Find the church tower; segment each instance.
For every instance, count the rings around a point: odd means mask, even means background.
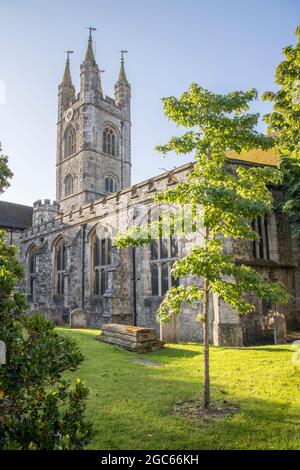
[[[72,83],[70,68],[70,50],[68,52],[63,79],[58,89],[57,151],[56,194],[56,199],[59,204],[60,211],[65,212],[77,208],[83,204],[124,188],[131,185],[131,131],[130,110],[131,88],[126,78],[123,53],[122,53],[119,77],[115,85],[115,94],[114,99],[103,95],[100,72],[94,56],[92,34],[93,28],[90,28],[87,49],[84,60],[80,68],[80,93],[76,96],[74,87]]]

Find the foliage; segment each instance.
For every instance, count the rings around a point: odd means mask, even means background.
[[[173,151],[179,154],[194,152],[195,164],[186,181],[178,181],[176,185],[166,189],[155,195],[155,200],[160,203],[190,204],[204,207],[204,216],[203,225],[208,233],[203,247],[196,247],[184,258],[175,263],[173,273],[176,277],[192,276],[203,277],[209,281],[211,290],[221,296],[239,312],[244,314],[254,308],[243,299],[245,293],[254,293],[259,297],[278,302],[288,300],[282,284],[264,281],[257,272],[243,265],[237,265],[231,255],[224,253],[222,240],[228,237],[252,240],[258,237],[251,227],[251,220],[272,211],[273,198],[268,186],[280,184],[281,174],[277,169],[270,167],[238,167],[234,173],[226,165],[226,150],[229,148],[239,153],[254,148],[268,149],[273,145],[273,139],[255,131],[259,115],[247,113],[249,106],[248,102],[258,97],[256,90],[233,92],[226,95],[214,94],[202,88],[196,84],[192,84],[189,90],[178,99],[172,97],[163,99],[166,116],[178,125],[190,129],[181,137],[172,137],[166,145],[158,146],[157,150],[164,154]],[[145,235],[149,228],[143,226],[131,229],[127,234],[120,234],[117,244],[121,247],[131,244],[139,245],[151,241]],[[181,288],[177,289],[180,302],[198,300],[202,296],[195,289],[187,290],[186,300]],[[159,311],[159,318],[164,320],[169,304],[170,293],[165,298]],[[172,305],[176,294],[176,289],[172,289]],[[184,233],[184,228],[180,227],[180,231]],[[198,290],[203,290],[199,285]]]
[[[254,306],[245,300],[245,296],[250,293],[255,295],[260,298],[275,302],[282,301],[288,297],[280,283],[271,283],[262,279],[260,275],[254,270],[249,267],[242,264],[237,264],[232,262],[232,257],[223,253],[222,246],[222,242],[219,238],[209,241],[205,247],[197,247],[192,249],[191,253],[181,260],[177,261],[173,269],[174,278],[188,275],[197,277],[204,276],[209,282],[210,288],[213,292],[221,297],[237,311],[241,314],[247,313],[254,309]],[[160,307],[159,314],[160,320],[168,320],[175,315],[180,315],[180,309],[182,302],[193,303],[203,299],[203,288],[195,286],[184,287],[179,286],[170,289]]]
[[[63,337],[54,331],[54,325],[41,315],[28,316],[23,313],[26,308],[25,297],[17,290],[17,283],[23,278],[23,270],[16,257],[16,247],[6,246],[5,232],[0,232],[0,339],[5,342],[7,353],[6,364],[0,366],[0,449],[81,449],[86,446],[91,436],[91,424],[84,419],[85,403],[89,390],[78,378],[74,387],[62,377],[65,371],[75,371],[84,358],[74,340]]]
[[[277,185],[281,179],[280,172],[276,168],[264,167],[238,168],[233,172],[226,163],[226,152],[229,148],[237,153],[255,148],[268,149],[273,145],[273,139],[256,131],[259,115],[249,113],[249,103],[257,97],[257,91],[252,89],[245,92],[237,91],[224,95],[213,93],[193,83],[188,91],[179,98],[171,97],[163,99],[164,110],[168,119],[188,130],[182,135],[171,138],[167,144],[158,146],[157,150],[165,155],[169,152],[180,154],[194,153],[195,165],[185,181],[178,180],[174,186],[166,188],[154,197],[157,202],[162,204],[193,205],[195,214],[198,207],[203,207],[203,221],[202,246],[195,246],[188,255],[174,263],[173,273],[175,277],[195,277],[204,280],[196,287],[186,287],[172,288],[163,299],[158,311],[158,319],[164,321],[179,313],[182,302],[191,303],[202,299],[199,317],[204,320],[206,372],[207,376],[205,406],[208,406],[208,382],[208,347],[209,335],[208,310],[209,294],[213,293],[219,295],[237,311],[241,314],[251,311],[254,307],[246,299],[246,294],[254,294],[260,298],[278,302],[285,302],[289,298],[283,286],[280,282],[272,283],[265,280],[255,271],[248,267],[236,264],[232,255],[224,252],[223,240],[228,237],[252,240],[258,237],[251,226],[251,221],[271,211],[274,199],[267,185]],[[131,244],[138,245],[150,241],[146,236],[147,228],[139,227],[120,235],[117,244],[123,246]],[[185,226],[174,224],[173,233],[178,229],[180,234],[186,234]],[[162,216],[160,224],[165,224]]]
[[[9,168],[8,165],[8,157],[4,155],[0,154],[0,194],[7,188],[10,186],[9,179],[12,178],[13,174]]]
[[[273,112],[264,116],[264,120],[268,123],[269,132],[274,134],[275,138],[275,149],[280,161],[280,168],[283,174],[284,197],[280,205],[289,215],[292,223],[295,235],[300,236],[300,25],[296,30],[298,41],[295,47],[292,46],[284,47],[283,52],[285,59],[277,66],[275,76],[275,81],[279,88],[277,91],[263,93],[263,99],[273,102]]]

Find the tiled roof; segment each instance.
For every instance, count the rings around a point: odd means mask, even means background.
[[[32,221],[33,209],[32,207],[19,204],[12,203],[4,201],[0,201],[0,228],[13,229],[22,229],[20,230],[26,229],[32,226]]]
[[[236,152],[230,151],[227,152],[228,157],[230,158],[247,161],[251,162],[264,164],[277,166],[278,164],[278,158],[275,154],[274,151],[268,150],[269,151],[264,151],[260,149],[256,149],[249,151],[238,154]]]

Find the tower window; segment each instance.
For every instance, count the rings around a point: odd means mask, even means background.
[[[115,190],[115,186],[114,181],[112,177],[105,177],[105,191],[108,193],[114,192]]]
[[[72,194],[74,189],[73,186],[73,177],[71,175],[67,175],[65,178],[64,182],[65,188],[65,196],[68,196]]]
[[[116,156],[116,137],[115,133],[113,129],[109,127],[106,127],[103,132],[103,153],[114,156]]]
[[[101,239],[97,236],[94,236],[92,243],[92,247],[93,251],[92,254],[93,276],[93,295],[104,295],[108,287],[108,267],[111,263],[111,238],[107,237]]]
[[[66,268],[67,262],[66,245],[65,240],[62,239],[56,246],[55,249],[55,293],[58,295],[63,296],[64,292],[64,276]]]
[[[74,127],[72,127],[67,131],[65,139],[65,158],[66,158],[72,155],[76,152],[76,133]]]
[[[171,235],[163,238],[162,237],[154,241],[151,245],[151,288],[153,296],[163,296],[172,287],[179,285],[179,280],[173,278],[171,271],[173,263],[178,256],[178,240],[175,236]]]

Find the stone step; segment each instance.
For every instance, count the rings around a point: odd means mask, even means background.
[[[300,340],[300,330],[288,330],[287,334],[287,338],[289,342],[298,341]]]

